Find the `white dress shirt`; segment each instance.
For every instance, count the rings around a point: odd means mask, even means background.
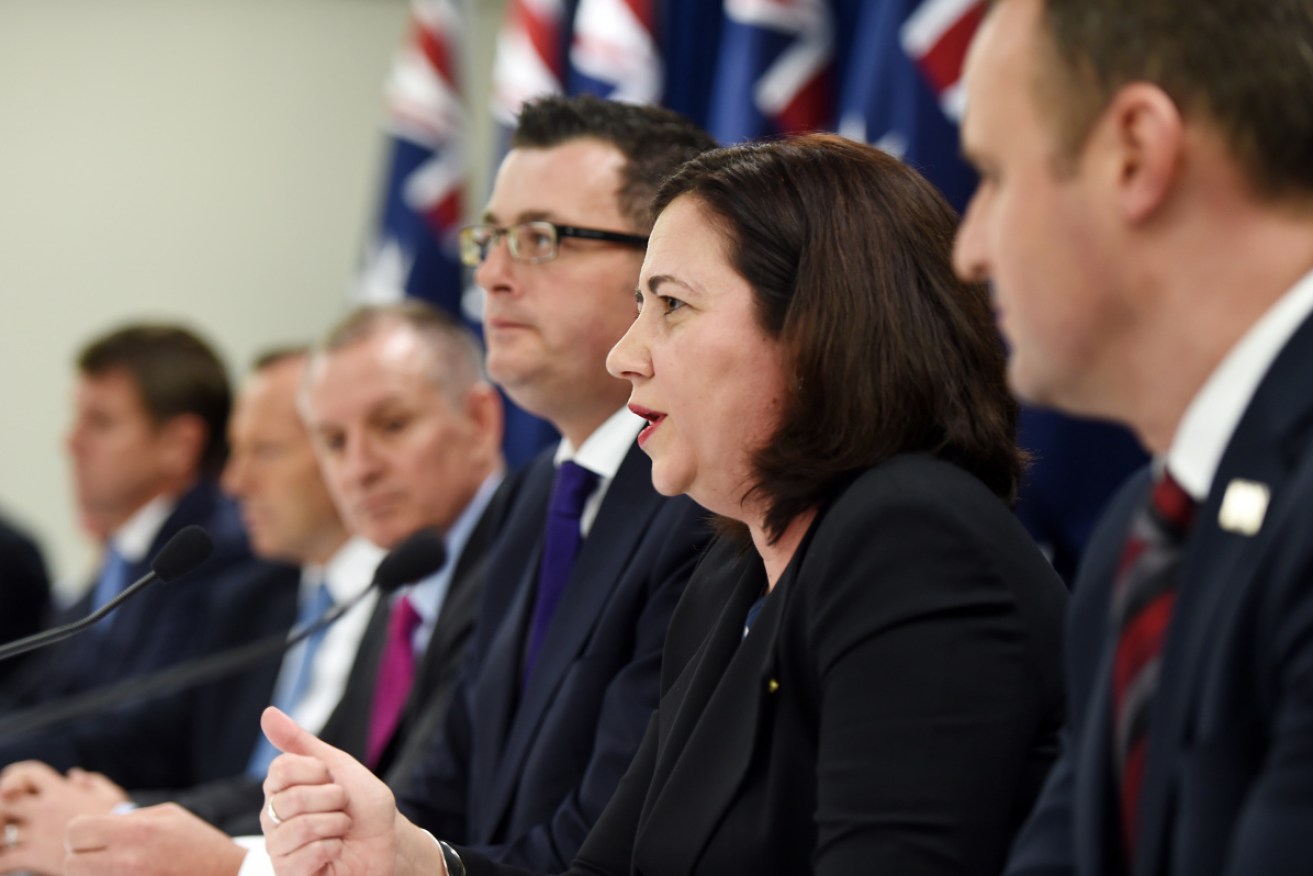
[[[292,717],[302,726],[315,733],[320,732],[342,696],[353,664],[378,597],[372,591],[327,629],[315,656],[308,685],[304,694],[292,710]],[[324,566],[307,566],[302,569],[299,605],[312,600],[321,581],[325,584],[335,605],[342,605],[370,586],[375,569],[386,552],[362,538],[354,537],[343,544]],[[298,671],[305,641],[288,651],[284,658],[275,691],[285,683],[285,677]]]
[[[135,564],[144,560],[150,547],[177,504],[177,497],[160,495],[156,497],[135,511],[128,519],[110,538],[110,542],[115,550],[129,563]]]

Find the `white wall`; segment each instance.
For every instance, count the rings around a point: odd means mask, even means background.
[[[209,338],[238,378],[253,353],[272,344],[309,340],[340,314],[362,240],[371,223],[382,159],[381,88],[392,52],[403,35],[409,6],[400,0],[6,0],[0,4],[0,348],[0,396],[8,415],[0,436],[0,507],[39,538],[56,578],[75,585],[89,572],[95,553],[76,528],[62,442],[70,406],[73,357],[87,339],[122,321],[143,318],[184,320]],[[473,38],[466,49],[473,103],[483,107],[490,51],[467,48],[488,45],[503,0],[474,0]],[[480,113],[472,155],[481,155],[489,133]],[[482,169],[471,200],[476,209],[483,192]]]

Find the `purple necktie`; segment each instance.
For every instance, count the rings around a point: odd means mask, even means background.
[[[415,669],[415,658],[412,639],[422,619],[406,595],[402,595],[393,605],[389,619],[388,638],[376,682],[370,720],[366,764],[372,768],[377,765],[400,720],[414,679]]]
[[[574,560],[582,541],[580,522],[584,505],[599,481],[596,474],[570,461],[564,461],[558,468],[548,509],[544,546],[534,608],[524,659],[524,678],[527,682],[537,661],[543,641],[569,578]]]

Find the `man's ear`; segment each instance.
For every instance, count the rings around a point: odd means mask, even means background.
[[[476,425],[483,439],[485,446],[499,453],[504,429],[504,407],[502,399],[497,390],[486,382],[478,382],[466,392],[465,401],[467,414]]]
[[[1108,149],[1117,200],[1123,218],[1130,223],[1143,222],[1154,214],[1168,198],[1182,170],[1182,155],[1185,144],[1184,121],[1177,105],[1161,88],[1148,83],[1138,82],[1126,85],[1117,92],[1100,118],[1096,135],[1103,146]]]
[[[201,418],[194,414],[179,414],[167,420],[160,426],[158,443],[162,464],[172,477],[189,477],[199,470],[209,437],[209,429]]]

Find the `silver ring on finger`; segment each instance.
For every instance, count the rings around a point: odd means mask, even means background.
[[[266,809],[266,813],[270,821],[274,826],[278,826],[283,823],[283,819],[279,817],[274,807],[272,796],[268,801]]]

